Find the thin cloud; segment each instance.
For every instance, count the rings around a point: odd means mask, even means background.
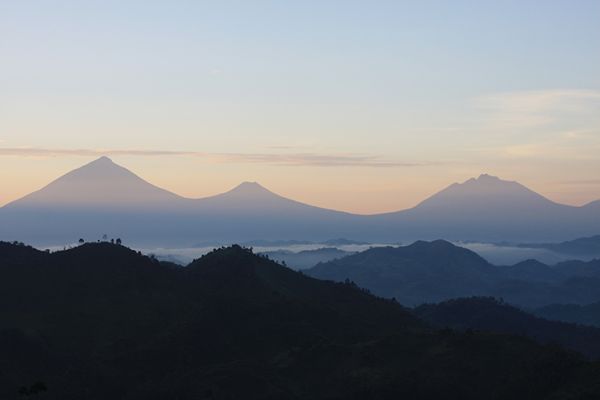
[[[559,182],[559,184],[566,185],[600,185],[600,179],[590,179],[586,180],[577,180],[563,181]]]
[[[95,156],[112,155],[148,156],[177,155],[193,154],[189,152],[181,152],[153,150],[113,150],[91,149],[58,149],[19,147],[14,148],[0,148],[0,156],[40,157],[76,156],[91,157]]]
[[[600,91],[594,90],[542,90],[538,91],[523,91],[492,94],[476,98],[474,102],[475,107],[487,114],[484,120],[490,128],[495,128],[505,131],[515,129],[551,128],[556,125],[563,129],[566,125],[573,129],[580,126],[583,120],[587,125],[592,121],[598,124],[597,109],[600,104]]]
[[[408,162],[388,159],[375,155],[353,154],[325,154],[305,152],[301,153],[217,153],[186,151],[147,150],[129,149],[114,150],[108,149],[61,149],[39,148],[21,148],[0,148],[0,156],[38,157],[80,156],[87,157],[114,156],[183,156],[200,158],[212,163],[223,164],[233,163],[242,164],[263,164],[281,166],[307,166],[330,167],[369,167],[380,168],[403,167],[417,167],[438,164],[430,162]]]
[[[600,91],[596,90],[563,89],[557,90],[521,91],[491,94],[474,99],[474,115],[471,129],[480,133],[482,140],[474,143],[474,147],[483,148],[483,153],[502,158],[528,158],[566,160],[595,160],[600,149],[600,116],[597,111],[600,106]]]
[[[478,128],[483,132],[517,136],[574,130],[589,129],[600,124],[597,111],[600,104],[600,91],[592,90],[541,90],[539,91],[530,91],[501,93],[475,98],[473,104],[479,112],[479,121]]]
[[[476,99],[476,103],[480,108],[487,109],[526,113],[545,111],[559,106],[574,109],[588,108],[590,104],[600,101],[600,91],[592,90],[543,90],[541,91],[528,91],[501,93],[484,96]]]

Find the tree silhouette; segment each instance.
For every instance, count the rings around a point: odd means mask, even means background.
[[[85,241],[83,238],[80,238],[78,242],[80,243],[78,244],[82,244],[86,242]]]
[[[40,381],[33,383],[30,387],[28,387],[24,386],[19,389],[19,395],[23,396],[24,397],[30,397],[35,396],[42,393],[47,392],[47,387],[45,383]]]

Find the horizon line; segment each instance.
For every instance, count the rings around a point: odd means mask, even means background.
[[[477,177],[472,176],[461,182],[453,182],[420,201],[415,205],[411,207],[382,212],[370,213],[359,213],[339,210],[337,209],[319,206],[299,201],[272,191],[257,181],[243,181],[228,190],[214,194],[197,198],[184,196],[177,193],[154,184],[138,175],[129,169],[115,162],[107,155],[103,155],[95,159],[69,171],[59,176],[40,188],[16,199],[12,200],[0,205],[0,209],[19,201],[34,193],[39,192],[53,183],[74,171],[82,169],[90,165],[100,161],[107,160],[116,166],[124,169],[140,179],[147,184],[151,185],[161,190],[185,200],[195,201],[199,201],[212,198],[230,193],[234,191],[238,188],[246,184],[256,185],[263,190],[281,198],[308,206],[326,210],[357,216],[374,216],[392,214],[407,211],[415,208],[427,200],[433,197],[454,185],[460,185],[472,180],[478,180],[485,177],[489,177],[508,183],[516,183],[520,185],[550,202],[566,207],[579,208],[585,207],[600,200],[600,199],[591,200],[579,206],[571,205],[557,202],[521,184],[517,181],[513,181],[505,180],[497,176],[486,173],[482,173]]]

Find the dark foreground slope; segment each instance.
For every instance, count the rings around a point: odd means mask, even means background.
[[[595,326],[600,328],[600,301],[586,305],[566,304],[553,304],[534,310],[534,314],[544,318],[567,322],[586,325]]]
[[[600,358],[600,329],[592,327],[542,319],[495,299],[486,297],[472,297],[455,299],[436,304],[424,304],[414,309],[415,314],[432,325],[442,328],[450,328],[462,331],[469,329],[526,336],[542,343],[559,345],[577,351],[594,359]]]
[[[0,244],[0,399],[19,398],[19,388],[41,381],[48,390],[35,396],[41,399],[382,399],[579,399],[600,397],[599,368],[575,355],[556,348],[543,347],[523,338],[491,334],[464,334],[430,329],[396,303],[371,296],[353,285],[319,281],[287,269],[237,246],[216,250],[183,269],[159,263],[123,247],[103,243],[86,245],[51,255],[21,246]]]

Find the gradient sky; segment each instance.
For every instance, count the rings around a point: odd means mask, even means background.
[[[244,180],[257,181],[281,195],[321,206],[366,214],[407,208],[449,184],[485,172],[522,183],[556,201],[580,205],[600,197],[600,1],[295,1],[120,1],[0,0],[0,205],[27,194],[69,170],[105,154],[155,184],[186,196],[200,197],[224,191]]]

